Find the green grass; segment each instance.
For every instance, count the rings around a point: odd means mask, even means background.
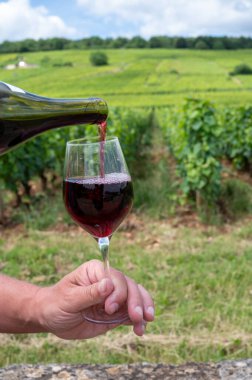
[[[231,77],[229,73],[238,65],[242,63],[252,65],[251,50],[225,51],[204,51],[182,50],[148,49],[124,49],[120,50],[106,50],[109,60],[109,66],[93,67],[89,61],[90,51],[86,50],[72,50],[48,52],[25,53],[24,56],[28,63],[38,64],[40,68],[28,69],[18,69],[10,71],[4,70],[3,66],[9,62],[16,62],[17,54],[0,54],[0,76],[1,80],[14,84],[32,92],[51,97],[78,97],[101,96],[105,98],[110,106],[160,106],[177,103],[189,96],[196,96],[200,98],[208,99],[221,104],[239,104],[249,103],[251,98],[252,80],[252,75]],[[53,65],[62,62],[72,62],[74,67],[54,67]],[[50,61],[46,64],[41,63],[46,56]]]
[[[156,306],[156,321],[148,326],[145,338],[136,338],[127,327],[120,328],[104,336],[89,341],[79,342],[65,342],[48,334],[15,336],[2,334],[0,341],[0,366],[16,363],[59,362],[118,363],[142,361],[180,363],[187,361],[216,361],[224,359],[251,357],[252,329],[251,325],[252,311],[252,251],[251,240],[252,234],[251,219],[246,219],[235,224],[219,228],[202,226],[194,216],[183,222],[178,218],[158,220],[142,215],[132,217],[114,236],[111,246],[111,263],[147,287],[154,297]],[[2,272],[38,284],[45,285],[53,283],[84,261],[100,256],[94,240],[75,226],[62,223],[48,230],[27,229],[19,226],[12,230],[5,230],[1,237],[0,252]]]

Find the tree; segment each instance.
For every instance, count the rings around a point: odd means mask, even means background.
[[[104,41],[101,37],[97,36],[94,36],[89,38],[90,42],[90,47],[99,48],[103,47],[104,43]]]
[[[195,49],[206,50],[210,48],[206,41],[205,41],[202,39],[198,39],[195,44],[194,47]]]
[[[117,37],[119,38],[114,39],[110,44],[112,48],[121,48],[125,47],[128,43],[129,42],[128,38],[121,37]]]
[[[153,36],[155,37],[151,37],[149,40],[149,47],[152,48],[162,48],[163,46],[163,42],[161,38],[157,36]]]
[[[211,47],[215,50],[222,50],[226,49],[226,48],[222,40],[218,39],[217,39],[213,41],[213,46]]]
[[[147,43],[146,40],[139,36],[136,36],[134,37],[128,42],[127,47],[130,48],[143,48],[147,47]]]
[[[175,42],[174,47],[177,48],[187,48],[187,42],[185,38],[181,37],[180,37],[176,39]]]

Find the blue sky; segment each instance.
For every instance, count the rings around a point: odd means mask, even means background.
[[[62,0],[55,1],[43,0],[0,0],[0,42],[4,40],[18,40],[29,38],[65,37],[75,39],[96,35],[103,37],[113,37],[122,36],[131,37],[138,34],[147,39],[154,35],[167,35],[171,36],[178,35],[186,36],[209,35],[252,36],[252,0],[160,0],[156,1],[150,0]]]

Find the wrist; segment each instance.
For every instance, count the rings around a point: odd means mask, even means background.
[[[47,332],[42,322],[41,314],[42,306],[39,300],[39,295],[43,288],[37,286],[31,285],[30,290],[27,295],[23,298],[21,308],[19,307],[19,311],[18,315],[20,315],[21,319],[20,324],[21,322],[21,332],[34,333]],[[21,313],[20,312],[21,309]]]
[[[51,287],[39,287],[36,292],[34,298],[32,302],[33,311],[31,315],[32,321],[32,322],[40,331],[41,332],[49,332],[49,327],[47,321],[47,316],[49,312],[51,307],[49,306],[51,305],[50,298],[50,291]]]

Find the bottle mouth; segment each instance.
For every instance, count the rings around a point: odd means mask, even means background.
[[[71,140],[67,142],[67,146],[72,146],[97,144],[105,143],[114,142],[118,141],[118,137],[114,136],[106,136],[106,138],[103,142],[98,135],[94,137],[86,137],[79,139]]]
[[[89,98],[90,101],[92,105],[94,105],[95,108],[98,113],[104,115],[104,122],[107,119],[108,115],[108,106],[105,100],[101,98],[91,97],[93,98]]]

